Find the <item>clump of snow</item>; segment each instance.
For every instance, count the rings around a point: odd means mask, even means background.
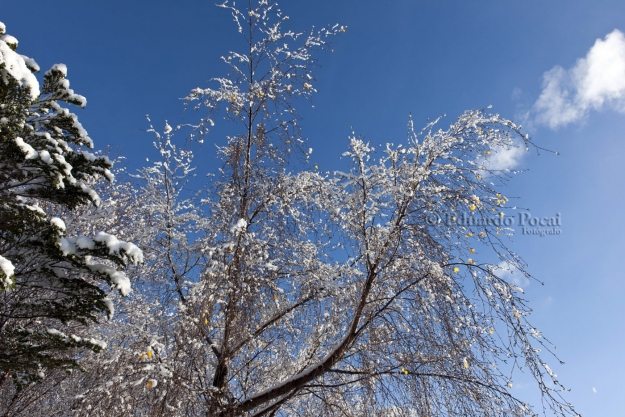
[[[58,71],[59,72],[65,77],[67,76],[67,66],[64,64],[60,63],[58,64],[54,64],[48,72],[46,72],[46,74],[50,73],[54,71]]]
[[[7,45],[11,46],[15,49],[17,48],[18,44],[18,40],[14,37],[10,35],[6,34],[5,34],[1,36],[0,35],[0,40],[4,41]]]
[[[78,184],[82,191],[88,194],[91,200],[96,207],[99,207],[101,200],[99,196],[96,191],[86,185],[81,181]]]
[[[37,157],[38,156],[38,152],[30,145],[24,141],[21,137],[15,137],[15,142],[23,153],[25,154],[25,159],[32,159]]]
[[[47,331],[48,334],[65,338],[68,338],[68,336],[64,333],[56,329],[52,328],[48,328]]]
[[[127,296],[131,290],[131,286],[130,281],[124,273],[120,271],[116,271],[110,275],[112,281],[115,285],[120,291],[123,296]]]
[[[109,254],[121,254],[122,249],[126,255],[131,261],[134,264],[143,263],[143,254],[141,250],[135,245],[131,243],[118,240],[115,236],[108,234],[104,232],[100,232],[94,237],[94,241],[104,243],[109,249]]]
[[[231,233],[237,235],[244,231],[248,224],[246,220],[242,218],[238,220],[238,221],[231,229]]]
[[[114,305],[112,301],[109,297],[107,297],[103,299],[103,301],[108,309],[108,313],[107,315],[109,320],[111,320],[113,317],[115,310]]]
[[[46,164],[50,165],[54,162],[53,161],[48,151],[44,150],[39,151],[39,155],[40,159],[44,161]]]
[[[112,267],[103,264],[87,263],[88,268],[97,273],[107,274],[115,286],[119,289],[123,296],[129,295],[131,289],[130,282],[123,272],[117,271]]]
[[[2,35],[0,38],[0,67],[0,80],[6,84],[11,77],[21,86],[29,88],[31,99],[34,100],[40,95],[40,89],[38,81],[28,66],[24,57],[14,51],[11,45],[17,45],[17,41],[14,37],[7,35]],[[29,63],[33,63],[35,61],[29,60]]]
[[[278,267],[274,265],[269,262],[264,265],[264,266],[267,270],[272,271],[277,271],[279,269]]]
[[[63,238],[62,238],[58,240],[58,242],[59,248],[64,256],[67,256],[71,254],[74,255],[76,254],[76,248],[74,244],[71,239]]]
[[[6,31],[6,27],[4,23],[2,22],[0,22],[0,34],[4,34]]]
[[[40,67],[39,66],[34,59],[28,57],[23,55],[21,55],[24,60],[26,64],[31,70],[35,72],[39,72],[40,71]]]
[[[64,232],[67,229],[63,220],[57,217],[53,217],[50,221],[50,223]]]
[[[8,287],[12,284],[10,277],[14,275],[14,269],[15,269],[12,263],[7,259],[1,256],[0,257],[0,269],[4,274],[5,275],[2,279],[2,284],[5,288]]]
[[[87,341],[93,345],[100,347],[101,349],[105,349],[107,347],[107,343],[103,341],[91,338],[87,340]]]
[[[95,247],[95,242],[91,239],[87,237],[83,236],[81,236],[77,238],[75,243],[78,248],[85,249],[94,249]]]
[[[35,205],[36,206],[25,204],[23,204],[23,208],[24,207],[43,216],[47,215],[46,214],[40,207]]]

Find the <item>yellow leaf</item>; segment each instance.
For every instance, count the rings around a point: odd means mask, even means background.
[[[492,327],[489,332],[491,333],[489,334],[493,334],[495,331]]]
[[[472,204],[472,205],[469,206],[469,208],[472,212],[473,211],[476,209],[476,206]]]
[[[208,325],[208,319],[205,319],[204,321],[205,325]]]
[[[401,372],[405,374],[406,375],[410,374],[409,373],[408,370],[403,367],[402,366]]]
[[[471,248],[470,251],[471,254],[475,253],[475,249]]]
[[[453,271],[454,273],[458,273],[459,272],[459,268],[458,267],[454,267]]]
[[[143,353],[140,355],[140,359],[144,359],[148,356],[144,353]]]
[[[148,350],[147,355],[148,358],[152,358],[153,356],[153,352],[150,350]]]
[[[467,235],[471,237],[473,236],[473,233],[471,232]]]
[[[273,300],[276,301],[277,299],[276,295],[273,295]]]
[[[467,359],[465,358],[467,357],[463,358],[463,365],[467,370],[469,367],[469,365]]]
[[[473,260],[472,259],[468,259],[468,261],[466,261],[470,264],[473,264]]]

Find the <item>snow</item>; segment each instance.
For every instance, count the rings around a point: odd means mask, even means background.
[[[67,230],[65,224],[63,220],[57,217],[53,217],[50,221],[50,223],[63,231]]]
[[[21,137],[15,137],[15,142],[25,155],[25,159],[32,159],[37,157],[38,156],[38,152],[30,145],[24,141]]]
[[[100,347],[101,349],[105,349],[107,347],[107,343],[103,341],[91,338],[87,341],[93,345]]]
[[[91,239],[87,237],[83,236],[81,236],[77,238],[75,243],[77,247],[81,248],[82,249],[89,249],[91,250],[95,248],[95,242]]]
[[[123,250],[128,258],[135,264],[142,263],[143,261],[143,254],[141,250],[134,244],[118,240],[115,236],[108,234],[104,232],[100,232],[94,237],[94,241],[104,243],[109,249],[109,254],[119,254]]]
[[[130,281],[124,273],[120,271],[116,271],[111,275],[111,279],[115,285],[120,291],[123,296],[127,296],[131,290],[131,286]]]
[[[114,305],[111,299],[107,297],[103,299],[103,300],[108,310],[108,318],[110,321],[113,317],[115,310]]]
[[[66,77],[67,75],[67,66],[64,64],[60,63],[58,64],[54,64],[49,71],[46,72],[46,74],[50,73],[54,71],[57,71],[62,73],[63,77]]]
[[[46,214],[41,207],[40,207],[36,205],[30,205],[24,204],[23,206],[28,209],[37,213],[43,216],[47,215]]]
[[[4,287],[9,287],[12,283],[10,277],[14,275],[14,269],[15,269],[12,263],[7,259],[1,256],[0,257],[0,268],[4,273],[5,277],[3,277],[1,282]]]
[[[86,185],[81,181],[78,184],[82,191],[88,194],[91,200],[96,207],[100,206],[101,200],[97,192]]]
[[[91,264],[87,266],[93,271],[100,273],[104,273],[108,275],[113,283],[120,291],[123,296],[127,296],[131,291],[131,287],[130,282],[127,276],[121,271],[117,271],[113,268],[109,266],[101,264]]]
[[[39,156],[42,161],[49,165],[53,164],[53,160],[50,155],[48,151],[44,150],[42,150],[39,152]]]
[[[35,100],[40,94],[39,82],[29,68],[23,56],[15,52],[9,45],[13,41],[17,43],[16,39],[8,35],[4,35],[0,37],[0,65],[4,64],[4,67],[0,69],[0,79],[6,84],[10,77],[16,80],[19,85],[30,89],[31,100]],[[35,61],[29,60],[29,64]]]
[[[67,256],[71,254],[74,255],[76,254],[76,249],[74,244],[70,239],[64,238],[62,238],[58,240],[59,248],[64,256]]]
[[[36,72],[40,71],[40,67],[39,66],[34,59],[28,57],[23,55],[21,55],[24,60],[26,64],[31,70]]]
[[[264,266],[267,270],[272,271],[277,271],[279,268],[276,266],[268,262]]]
[[[248,224],[246,220],[242,218],[238,220],[238,221],[231,229],[231,233],[237,235],[244,231]]]
[[[48,328],[47,331],[48,334],[65,338],[69,337],[64,333],[56,329],[52,328]]]
[[[18,40],[12,36],[7,34],[0,36],[0,40],[4,41],[7,44],[16,48],[18,44]]]

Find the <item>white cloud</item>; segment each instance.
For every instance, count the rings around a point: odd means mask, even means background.
[[[597,391],[595,387],[592,387],[592,390],[596,395]]]
[[[525,153],[525,147],[523,143],[520,143],[515,146],[507,147],[495,147],[485,163],[485,166],[490,170],[502,170],[511,169],[517,166]]]
[[[543,89],[532,110],[538,123],[546,125],[553,129],[572,123],[582,121],[592,109],[598,111],[606,108],[625,113],[625,36],[620,30],[614,30],[603,39],[597,39],[585,57],[579,59],[573,68],[566,70],[559,65],[544,73],[543,80]]]

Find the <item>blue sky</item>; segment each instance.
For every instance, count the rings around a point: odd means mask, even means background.
[[[528,261],[530,271],[546,285],[533,282],[525,287],[535,311],[533,322],[558,346],[557,353],[567,366],[552,366],[564,384],[572,389],[571,399],[583,416],[606,417],[621,413],[622,386],[619,380],[625,372],[624,275],[622,262],[625,255],[624,197],[625,67],[625,42],[615,30],[625,31],[625,3],[620,0],[575,1],[555,0],[391,1],[333,0],[281,2],[294,30],[337,23],[348,26],[346,33],[332,40],[334,52],[320,55],[313,109],[304,110],[304,135],[308,137],[320,169],[338,167],[351,128],[373,143],[404,140],[408,114],[412,112],[417,127],[445,113],[442,128],[465,110],[493,105],[494,111],[523,124],[538,145],[561,152],[559,156],[547,153],[524,155],[517,166],[529,170],[515,177],[507,192],[519,207],[529,207],[533,216],[548,217],[561,213],[562,225],[558,236],[523,235],[519,229],[511,245]],[[4,3],[0,19],[20,42],[19,52],[35,59],[44,71],[57,62],[66,63],[72,87],[87,98],[87,108],[76,112],[100,150],[109,145],[127,158],[129,167],[140,167],[152,153],[144,115],[149,114],[156,127],[181,122],[184,98],[193,87],[207,87],[209,78],[224,75],[227,69],[218,57],[241,45],[229,14],[206,1],[124,1],[88,2],[73,0],[58,2],[33,1]],[[214,162],[212,146],[205,146],[197,162],[209,166]],[[520,376],[514,388],[521,397],[534,398]],[[207,142],[223,140],[210,136]]]

